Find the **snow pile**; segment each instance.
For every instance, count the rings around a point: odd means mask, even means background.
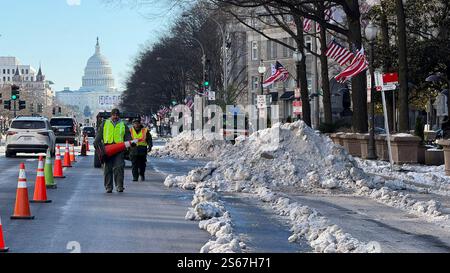
[[[193,132],[191,131],[184,131],[173,138],[168,140],[164,147],[160,149],[155,150],[150,153],[151,156],[160,157],[167,156],[171,156],[177,158],[185,159],[190,158],[217,158],[222,151],[222,150],[231,145],[222,140],[214,140],[211,135],[202,135],[202,131],[197,130]]]
[[[245,243],[241,242],[237,236],[233,234],[233,231],[231,219],[229,212],[225,212],[222,217],[217,217],[206,220],[200,221],[199,226],[202,229],[208,231],[211,235],[216,237],[216,240],[210,240],[201,248],[200,253],[241,253],[246,247]]]
[[[185,217],[188,220],[200,220],[199,224],[199,228],[204,229],[217,239],[208,241],[200,250],[201,253],[239,253],[246,247],[245,243],[241,242],[238,236],[233,233],[232,223],[230,214],[225,209],[220,201],[217,193],[213,190],[207,187],[206,188],[204,183],[197,185],[191,205],[194,207],[189,209]]]
[[[248,191],[253,183],[267,183],[271,188],[294,185],[307,190],[329,191],[335,189],[355,189],[355,181],[369,178],[359,167],[355,160],[341,147],[333,143],[328,137],[318,134],[312,129],[305,125],[303,121],[283,125],[277,124],[272,127],[253,134],[248,138],[237,141],[235,145],[227,148],[216,160],[217,169],[212,176],[212,180],[220,184],[220,181],[227,181],[228,190],[239,189],[243,191]]]
[[[404,194],[400,192],[390,190],[388,187],[383,187],[379,189],[370,189],[367,187],[363,187],[357,192],[361,195],[369,197],[387,205],[405,210],[419,216],[424,216],[430,218],[434,220],[441,220],[446,221],[450,219],[449,215],[443,215],[440,209],[440,205],[439,201],[431,200],[427,202],[423,201],[418,201],[414,199],[408,194]]]
[[[366,244],[359,241],[335,225],[330,224],[326,218],[322,216],[316,211],[306,206],[303,206],[297,202],[291,203],[289,198],[282,194],[276,194],[267,188],[261,187],[256,191],[261,200],[271,203],[273,209],[280,215],[288,216],[291,222],[293,235],[290,236],[288,240],[295,243],[300,237],[306,238],[315,252],[332,253],[341,252],[339,253],[362,252],[377,252],[380,250],[372,248],[372,244]]]
[[[399,180],[412,186],[429,188],[433,193],[444,195],[450,195],[450,177],[445,175],[445,165],[437,166],[426,166],[415,164],[404,164],[401,166],[402,172],[395,170],[391,171],[389,162],[357,159],[358,164],[365,172],[380,175],[394,179]]]

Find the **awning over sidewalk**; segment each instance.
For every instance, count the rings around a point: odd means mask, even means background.
[[[293,100],[294,98],[294,91],[287,91],[281,95],[280,100]]]

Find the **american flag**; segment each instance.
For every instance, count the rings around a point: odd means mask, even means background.
[[[334,40],[332,40],[328,46],[326,53],[326,57],[327,56],[333,59],[341,66],[343,66],[354,57],[354,54],[339,44]]]
[[[289,72],[277,61],[275,65],[276,66],[272,65],[272,72],[270,77],[266,79],[263,83],[263,87],[266,87],[272,84],[277,81],[286,81],[289,76]]]
[[[336,81],[342,83],[348,80],[362,72],[368,68],[368,62],[365,55],[363,46],[360,51],[359,50],[349,66],[337,75],[335,77]]]
[[[190,109],[192,109],[194,105],[194,101],[191,99],[189,99],[186,103],[185,105]]]
[[[313,22],[312,20],[308,18],[304,18],[303,23],[303,29],[306,33],[310,32],[312,28],[312,24]],[[325,21],[329,22],[328,21],[332,18],[332,11],[331,9],[327,9],[324,11],[325,17]],[[316,30],[317,32],[320,31],[320,24],[317,23],[316,26]]]

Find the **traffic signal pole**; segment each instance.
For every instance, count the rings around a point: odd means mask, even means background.
[[[17,112],[16,105],[16,100],[14,100],[14,104],[13,111],[14,117],[16,117],[16,110]]]

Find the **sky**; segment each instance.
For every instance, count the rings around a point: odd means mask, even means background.
[[[169,10],[167,5],[162,3],[169,0],[154,1],[142,0],[118,0],[111,4],[104,0],[0,0],[2,11],[0,17],[0,56],[13,56],[18,58],[21,64],[30,64],[37,70],[40,62],[47,80],[53,81],[52,90],[59,91],[66,87],[76,91],[81,85],[81,81],[88,58],[94,54],[95,50],[96,37],[99,37],[101,52],[109,61],[113,71],[116,87],[123,91],[125,81],[131,70],[135,56],[139,53],[142,48],[154,42],[167,31],[176,12]],[[144,5],[145,2],[152,2],[152,5]]]

